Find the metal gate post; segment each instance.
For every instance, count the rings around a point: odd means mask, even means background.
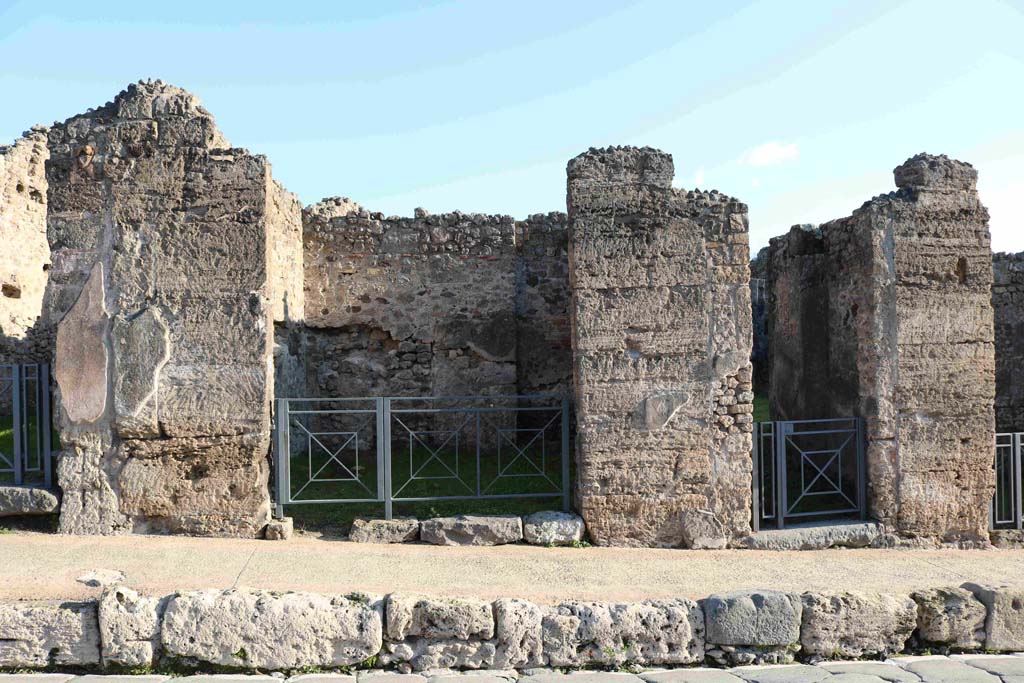
[[[788,507],[787,498],[786,465],[786,452],[785,443],[786,437],[792,427],[791,423],[785,422],[775,422],[776,486],[776,520],[778,529],[783,529],[785,524],[785,516]]]
[[[390,520],[393,518],[391,455],[391,398],[382,398],[381,413],[384,428],[383,432],[384,450],[384,495],[385,519]]]
[[[860,417],[856,418],[856,450],[858,481],[858,506],[860,510],[860,518],[863,522],[867,520],[867,479],[866,452],[864,434],[864,420]]]
[[[753,432],[752,467],[752,530],[755,534],[760,531],[760,497],[761,493],[759,483],[760,479],[760,449],[761,429],[762,423],[755,422]]]
[[[22,392],[22,367],[16,363],[12,368],[12,401],[13,411],[12,416],[14,484],[19,485],[23,483],[23,466],[27,455],[24,451],[23,437]]]
[[[561,428],[561,453],[562,459],[561,468],[562,474],[563,512],[571,512],[571,481],[569,444],[570,438],[570,428],[569,424],[570,402],[568,395],[563,395],[562,401],[561,418],[562,423]]]
[[[1021,460],[1024,441],[1020,436],[1024,436],[1021,432],[1014,432],[1014,436],[1012,442],[1014,451],[1011,460],[1013,462],[1011,479],[1014,487],[1014,525],[1018,528],[1022,528],[1022,521],[1024,521],[1024,515],[1021,510],[1021,483],[1024,483],[1021,479]]]
[[[44,478],[45,484],[48,488],[53,484],[52,461],[52,434],[50,377],[48,364],[40,364],[38,372],[38,402],[41,406],[42,424],[42,450]]]
[[[275,460],[276,478],[276,515],[279,519],[284,517],[284,505],[289,502],[290,484],[288,475],[290,466],[290,441],[287,434],[289,423],[289,407],[287,399],[277,399],[276,404],[275,426],[276,446]]]

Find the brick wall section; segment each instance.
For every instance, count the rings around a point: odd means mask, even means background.
[[[822,225],[817,231],[797,230],[772,241],[770,262],[772,383],[771,394],[774,414],[785,419],[860,416],[866,420],[869,510],[898,537],[981,544],[987,540],[988,508],[993,489],[992,450],[994,427],[995,369],[991,297],[992,271],[987,211],[978,201],[974,168],[943,156],[917,155],[895,170],[897,192],[871,199],[849,217]]]
[[[299,227],[298,203],[273,182],[266,158],[229,147],[210,115],[191,94],[158,81],[132,85],[105,106],[56,125],[49,132],[49,233],[53,262],[45,315],[58,327],[55,366],[63,454],[57,469],[62,490],[61,531],[72,533],[170,532],[209,535],[258,535],[269,517],[268,464],[272,386],[271,341],[274,317],[283,318],[286,293],[297,289],[277,267],[302,251],[298,245],[283,248]]]
[[[997,432],[1024,431],[1024,252],[1016,254],[998,253],[993,255],[993,278],[992,301],[994,312],[996,376],[996,397],[995,408]]]
[[[596,148],[568,162],[568,191],[573,328],[573,362],[577,416],[578,504],[593,539],[599,544],[703,547],[724,545],[728,539],[749,533],[751,482],[751,318],[746,205],[718,193],[687,192],[672,189],[672,156],[649,148]]]

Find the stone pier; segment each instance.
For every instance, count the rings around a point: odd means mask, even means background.
[[[874,198],[849,216],[817,227],[797,226],[788,235],[772,240],[769,264],[772,411],[777,420],[861,416],[866,426],[869,513],[899,537],[970,544],[987,544],[988,510],[993,491],[995,369],[993,336],[992,271],[988,215],[976,192],[977,172],[967,163],[921,153],[894,170],[898,191]]]
[[[211,535],[257,535],[269,519],[268,466],[274,322],[302,311],[300,204],[273,180],[266,158],[229,146],[209,114],[191,94],[158,81],[132,85],[107,104],[50,128],[48,231],[53,263],[43,316],[57,329],[54,373],[58,388],[58,419],[63,450],[57,477],[63,493],[60,528],[65,533],[109,534],[146,531]]]
[[[751,374],[751,321],[747,206],[718,192],[673,190],[673,157],[652,148],[591,149],[568,163],[568,194],[573,331],[573,361],[577,416],[578,505],[594,541],[603,545],[719,547],[750,531],[752,399]]]

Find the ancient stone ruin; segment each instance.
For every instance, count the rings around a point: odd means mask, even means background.
[[[611,148],[587,152],[568,163],[568,186],[575,392],[577,414],[578,502],[593,539],[604,544],[722,547],[732,538],[749,533],[752,411],[751,328],[746,205],[718,193],[688,192],[672,189],[673,163],[670,155],[648,148]]]
[[[989,504],[993,493],[995,366],[993,341],[992,268],[987,212],[976,194],[977,173],[970,165],[941,156],[917,155],[894,170],[898,191],[870,200],[850,216],[817,227],[799,226],[771,242],[768,270],[773,301],[770,314],[772,412],[780,419],[809,419],[858,414],[866,423],[869,513],[898,536],[932,538],[960,542],[984,542],[987,537]]]
[[[887,542],[986,544],[993,487],[993,431],[1024,429],[1024,392],[1016,382],[1024,266],[1020,256],[991,256],[986,211],[977,198],[975,169],[944,157],[918,155],[896,169],[897,191],[871,200],[849,217],[777,237],[751,268],[746,205],[718,192],[674,190],[672,156],[651,148],[595,148],[568,162],[568,213],[535,214],[525,219],[458,212],[389,217],[336,197],[305,208],[273,179],[267,159],[230,146],[194,95],[158,81],[133,84],[109,103],[0,148],[0,242],[11,246],[0,260],[0,363],[52,363],[60,446],[56,482],[62,495],[60,529],[67,533],[109,534],[139,532],[281,537],[287,525],[271,526],[271,428],[275,397],[570,396],[575,416],[573,502],[595,544],[709,548],[743,545],[751,533],[756,485],[753,463],[754,389],[769,395],[774,420],[857,418],[865,423],[868,515],[884,525]]]
[[[159,82],[131,86],[103,107],[50,128],[48,230],[53,263],[43,320],[57,326],[54,372],[59,393],[59,423],[64,451],[57,472],[62,491],[61,530],[68,533],[116,533],[130,531],[256,535],[269,520],[268,470],[273,324],[301,310],[301,206],[273,180],[266,159],[229,146],[195,96]]]

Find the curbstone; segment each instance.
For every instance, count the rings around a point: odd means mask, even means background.
[[[995,651],[1013,651],[1024,650],[1024,589],[1010,586],[991,586],[972,583],[966,583],[961,586],[970,591],[987,609],[985,624],[985,649]]]
[[[160,642],[160,623],[166,599],[140,596],[136,591],[122,586],[115,586],[104,591],[99,601],[98,614],[102,661],[104,666],[116,665],[125,667],[152,666],[156,664],[161,652]]]
[[[739,591],[725,594],[711,596],[703,601],[707,656],[720,665],[771,664],[785,664],[793,661],[795,652],[799,650],[801,622],[803,606],[799,595],[775,591]]]
[[[542,623],[545,664],[556,667],[578,667],[597,666],[620,667],[626,664],[644,665],[689,664],[703,662],[705,650],[703,611],[697,603],[686,599],[666,599],[627,604],[617,603],[570,602],[545,610]]]
[[[310,666],[333,667],[359,664],[379,652],[382,645],[383,619],[383,600],[361,594],[353,594],[347,597],[321,595],[310,593],[277,593],[261,590],[233,589],[224,591],[208,590],[178,594],[168,601],[162,622],[161,637],[166,655],[194,659],[212,664],[250,669],[286,670]]]
[[[293,536],[294,530],[294,523],[292,517],[284,517],[280,519],[273,519],[268,522],[264,531],[264,536],[265,540],[277,541],[284,540],[288,540]]]
[[[413,636],[435,639],[447,639],[468,640],[476,638],[486,640],[493,639],[495,632],[495,621],[491,604],[482,600],[459,598],[447,599],[389,594],[386,599],[387,637],[393,641],[401,641]]]
[[[846,592],[830,594],[805,593],[802,598],[803,606],[800,641],[804,655],[814,660],[860,657],[893,654],[903,651],[917,624],[917,604],[908,596],[900,597],[889,595],[866,595]]]
[[[914,592],[911,596],[917,605],[918,637],[922,644],[940,645],[963,649],[979,649],[985,644],[985,624],[987,612],[986,607],[969,591],[963,588],[938,588]]]
[[[54,665],[88,666],[100,664],[100,640],[96,602],[52,602],[30,601],[0,603],[0,667],[19,668],[41,668]]]

